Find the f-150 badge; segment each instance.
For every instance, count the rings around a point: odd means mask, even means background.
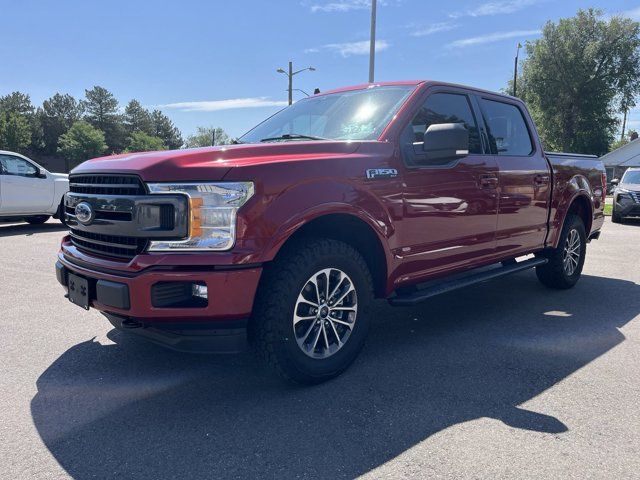
[[[397,170],[392,168],[379,168],[377,169],[367,169],[366,172],[367,179],[395,178],[398,174]]]

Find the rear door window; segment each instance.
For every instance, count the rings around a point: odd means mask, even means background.
[[[489,131],[489,140],[492,148],[498,155],[509,156],[529,156],[533,151],[533,146],[529,132],[522,111],[517,106],[497,101],[485,99],[481,99],[482,108]]]

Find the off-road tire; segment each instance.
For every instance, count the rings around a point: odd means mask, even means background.
[[[49,220],[50,216],[46,215],[39,215],[35,216],[25,217],[24,220],[28,223],[34,225],[39,225],[43,224]]]
[[[249,340],[259,360],[268,365],[287,380],[302,384],[317,384],[333,378],[344,372],[355,359],[363,347],[368,332],[370,309],[373,298],[373,285],[370,272],[361,254],[351,246],[343,242],[330,239],[303,239],[285,247],[276,260],[266,266],[261,279],[249,327]],[[339,350],[327,358],[313,358],[305,354],[297,344],[293,327],[293,316],[298,296],[310,277],[324,268],[336,268],[347,274],[350,278],[356,291],[358,308],[354,325],[349,338]]]
[[[557,248],[546,250],[540,255],[548,259],[548,263],[540,266],[536,267],[536,274],[541,283],[550,288],[557,289],[568,289],[573,287],[580,278],[586,255],[586,236],[584,224],[582,220],[579,216],[572,214],[568,214],[565,220],[558,244]],[[567,239],[573,230],[577,232],[580,242],[580,254],[577,266],[571,275],[567,274],[564,263],[565,248],[567,244]]]

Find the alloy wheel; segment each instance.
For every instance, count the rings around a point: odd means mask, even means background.
[[[295,306],[293,318],[293,330],[298,345],[303,352],[310,357],[321,359],[326,358],[334,354],[346,344],[353,330],[357,315],[357,294],[354,283],[346,273],[336,268],[327,268],[314,273],[305,283],[298,296]]]
[[[564,247],[563,256],[563,266],[566,276],[572,276],[575,272],[579,264],[581,253],[581,242],[579,233],[576,229],[572,229],[567,236]]]

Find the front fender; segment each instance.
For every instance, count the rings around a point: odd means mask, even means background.
[[[367,191],[346,182],[333,182],[329,184],[319,181],[312,181],[297,185],[285,191],[271,202],[265,214],[278,226],[267,245],[264,254],[265,259],[272,260],[285,243],[298,229],[312,221],[323,216],[333,214],[342,214],[351,215],[363,221],[372,228],[384,248],[385,256],[389,256],[389,250],[386,246],[389,238],[394,235],[395,230],[391,215],[379,199]]]

